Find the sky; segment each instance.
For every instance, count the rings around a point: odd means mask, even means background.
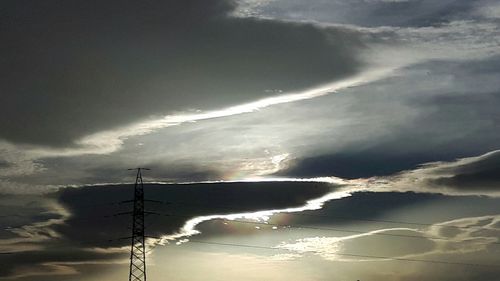
[[[135,175],[129,168],[144,167],[145,197],[165,204],[147,203],[147,209],[163,215],[146,217],[148,280],[252,280],[301,281],[306,280],[435,281],[498,280],[500,265],[500,55],[500,2],[493,0],[151,0],[144,1],[90,0],[3,0],[0,4],[0,203],[0,280],[57,280],[66,281],[123,280],[128,277],[130,241],[118,238],[130,236],[131,217],[112,215],[129,210],[131,206],[117,203],[132,198]]]

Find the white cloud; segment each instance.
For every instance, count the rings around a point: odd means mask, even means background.
[[[441,179],[448,179],[463,173],[468,174],[467,168],[470,166],[470,170],[474,172],[489,171],[495,162],[488,164],[489,159],[498,157],[500,151],[493,151],[480,156],[464,158],[448,162],[437,162],[425,164],[418,168],[413,170],[405,171],[395,175],[386,177],[377,177],[367,180],[367,184],[369,190],[378,191],[412,191],[421,192],[440,193],[452,195],[484,195],[498,197],[500,196],[500,188],[493,189],[488,186],[481,186],[481,176],[477,176],[478,183],[471,187],[464,188],[457,186],[452,183],[448,184]],[[473,166],[478,166],[477,171]],[[465,172],[461,170],[465,168]]]
[[[407,228],[394,228],[380,229],[360,234],[336,237],[312,237],[299,239],[294,242],[283,242],[275,247],[279,249],[285,249],[296,255],[314,254],[326,260],[356,262],[380,261],[384,258],[370,258],[370,251],[375,251],[372,255],[377,256],[388,257],[384,260],[399,259],[425,259],[426,257],[453,254],[473,254],[484,251],[497,243],[500,230],[497,225],[500,220],[500,216],[486,216],[465,218],[437,223],[431,226],[417,229]],[[378,234],[400,234],[413,236],[421,239],[412,239],[412,244],[405,240],[406,247],[402,247],[395,238],[390,239],[384,238],[377,239]],[[451,229],[457,231],[453,237],[443,235],[442,229]],[[370,249],[363,248],[363,240],[369,239]],[[487,225],[477,226],[480,221],[489,220]],[[361,251],[366,257],[355,257],[357,251]],[[397,252],[393,255],[384,254],[384,251]],[[427,246],[421,244],[425,242]]]

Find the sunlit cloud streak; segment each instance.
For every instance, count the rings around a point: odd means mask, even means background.
[[[366,183],[369,189],[375,191],[385,191],[389,190],[402,191],[435,192],[452,195],[483,195],[496,197],[500,197],[499,180],[497,170],[500,152],[498,151],[493,151],[483,155],[459,159],[455,161],[427,163],[414,170],[404,171],[392,176],[382,177],[375,177],[371,179],[367,179]]]
[[[365,233],[345,236],[333,237],[317,237],[301,238],[294,242],[283,242],[275,247],[278,249],[285,249],[302,257],[306,254],[311,253],[320,256],[325,259],[333,261],[354,262],[379,261],[382,259],[373,259],[358,257],[351,257],[347,258],[335,253],[350,252],[354,249],[359,249],[356,245],[362,242],[360,239],[374,239],[373,243],[379,243],[382,248],[386,247],[390,248],[393,242],[375,241],[378,234],[385,234],[410,233],[416,237],[421,237],[424,243],[432,242],[432,247],[417,247],[414,249],[408,249],[402,250],[394,258],[410,259],[417,258],[428,258],[437,255],[460,254],[469,254],[484,251],[491,247],[497,247],[500,230],[497,225],[500,220],[500,216],[493,216],[471,217],[442,222],[427,227],[415,228],[386,228],[369,231]],[[453,232],[451,235],[442,230],[452,228]],[[487,221],[487,223],[476,226],[483,221]],[[415,241],[417,246],[420,242]],[[390,257],[385,260],[391,260]]]
[[[367,71],[353,77],[327,84],[302,92],[285,94],[231,107],[225,109],[200,113],[179,115],[171,115],[158,119],[130,125],[119,129],[96,133],[77,141],[77,144],[82,148],[70,149],[33,149],[31,152],[38,157],[71,156],[75,156],[85,154],[108,154],[114,152],[120,148],[123,143],[123,140],[133,136],[138,136],[151,133],[162,128],[179,125],[188,122],[194,122],[204,120],[254,112],[267,107],[279,104],[294,102],[319,97],[325,95],[334,93],[339,90],[364,84],[377,80],[390,74],[395,68],[387,69],[375,69]]]
[[[302,207],[288,208],[284,209],[268,210],[244,213],[238,213],[226,215],[213,215],[196,217],[187,221],[178,233],[163,236],[159,241],[154,241],[154,243],[165,244],[170,240],[174,240],[184,238],[181,242],[189,242],[186,238],[195,235],[202,233],[196,229],[196,226],[204,222],[212,220],[221,219],[230,221],[240,219],[259,222],[265,222],[269,220],[272,215],[279,213],[289,213],[300,212],[308,210],[316,210],[321,209],[324,203],[331,200],[336,200],[351,196],[350,192],[346,190],[338,190],[316,199],[310,200]]]

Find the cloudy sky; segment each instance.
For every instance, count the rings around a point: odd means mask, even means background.
[[[145,167],[146,197],[171,204],[148,204],[147,208],[164,215],[147,217],[148,246],[148,279],[153,280],[274,280],[278,281],[333,280],[411,281],[422,280],[498,280],[500,264],[500,3],[495,0],[178,0],[117,1],[77,0],[4,0],[0,4],[0,201],[0,280],[59,280],[64,281],[123,280],[127,278],[130,241],[118,239],[129,235],[132,218],[111,216],[131,207],[115,203],[132,198],[135,174],[126,168]]]

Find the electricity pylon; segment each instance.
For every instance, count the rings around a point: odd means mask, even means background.
[[[144,168],[137,168],[128,170],[137,170],[136,181],[135,180],[132,219],[132,234],[131,241],[130,266],[129,281],[146,281],[146,265],[145,234],[144,227],[145,223],[144,216],[145,218],[144,205],[144,189],[141,171],[150,169]]]

